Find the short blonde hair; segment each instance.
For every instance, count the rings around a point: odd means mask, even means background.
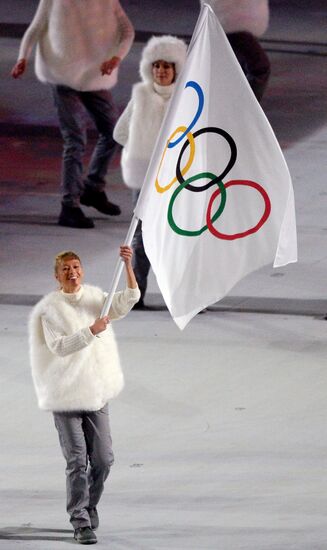
[[[75,259],[79,261],[81,265],[81,261],[80,258],[75,252],[71,251],[62,251],[55,256],[54,268],[55,274],[57,274],[60,263],[68,259]]]

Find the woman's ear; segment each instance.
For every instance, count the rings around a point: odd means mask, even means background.
[[[59,281],[58,274],[56,273],[54,273],[54,276],[57,281],[58,281],[59,285],[58,286],[60,291],[62,287]]]

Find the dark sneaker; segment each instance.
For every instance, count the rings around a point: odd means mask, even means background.
[[[75,529],[74,534],[74,538],[78,543],[83,544],[93,544],[97,543],[97,538],[95,534],[91,528],[89,527],[83,527]]]
[[[59,216],[58,224],[62,226],[76,228],[93,228],[94,226],[93,220],[85,216],[82,210],[78,207],[73,207],[62,205],[62,209]]]
[[[147,308],[144,302],[143,298],[139,298],[141,299],[132,307],[132,310],[143,310],[147,309]]]
[[[108,201],[105,191],[96,191],[87,187],[86,187],[83,193],[80,198],[81,204],[88,206],[92,206],[100,212],[104,214],[115,216],[121,214],[121,210],[119,206]]]
[[[90,508],[89,510],[88,508],[89,518],[90,516],[91,527],[94,531],[95,530],[98,528],[99,524],[99,519],[98,515],[97,510],[96,508]]]

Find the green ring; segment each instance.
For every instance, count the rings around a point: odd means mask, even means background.
[[[184,236],[188,236],[192,237],[201,235],[204,231],[208,229],[208,225],[204,225],[201,229],[193,231],[185,230],[178,227],[174,220],[172,211],[174,202],[178,195],[185,187],[187,185],[192,182],[202,178],[211,178],[211,181],[217,177],[213,174],[208,172],[204,172],[191,177],[186,180],[176,188],[171,198],[168,208],[168,212],[167,216],[170,227],[178,234]],[[215,222],[222,213],[225,207],[226,201],[226,196],[227,196],[225,187],[222,181],[219,181],[217,184],[220,190],[221,196],[221,201],[219,207],[217,211],[213,216],[211,222]]]

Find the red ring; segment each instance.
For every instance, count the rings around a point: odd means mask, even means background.
[[[271,203],[268,195],[266,191],[257,183],[253,181],[249,180],[232,180],[223,185],[227,188],[236,185],[242,185],[254,188],[261,194],[264,200],[265,205],[265,209],[263,214],[261,218],[257,224],[253,227],[243,232],[229,235],[219,232],[213,225],[211,221],[211,213],[212,205],[216,197],[221,193],[219,188],[213,193],[211,197],[208,205],[206,217],[206,221],[209,231],[215,236],[221,239],[226,240],[233,240],[245,237],[249,235],[257,232],[264,224],[267,220],[270,214],[271,210]]]

